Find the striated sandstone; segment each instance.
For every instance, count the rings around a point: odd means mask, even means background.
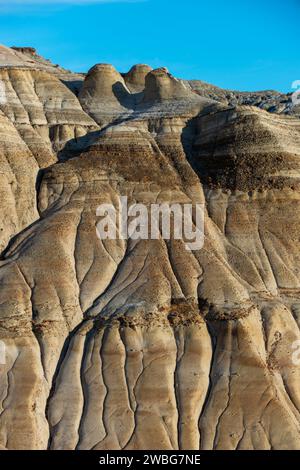
[[[0,310],[0,338],[7,347],[7,363],[0,366],[0,449],[300,449],[300,368],[292,362],[293,342],[300,339],[299,174],[300,120],[249,106],[235,106],[204,91],[196,94],[188,83],[175,78],[165,69],[152,70],[142,64],[122,75],[109,65],[99,64],[89,70],[78,95],[51,70],[6,63],[0,70],[7,92],[7,103],[1,104],[0,125],[1,211]],[[201,251],[187,251],[182,240],[98,240],[96,208],[102,203],[111,203],[117,208],[120,195],[127,195],[130,203],[205,203],[205,243]],[[34,54],[31,50],[15,51],[5,48],[3,58]]]

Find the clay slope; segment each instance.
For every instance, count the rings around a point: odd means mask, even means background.
[[[7,101],[1,105],[1,137],[1,175],[6,198],[1,198],[2,224],[0,274],[0,338],[6,349],[5,364],[0,365],[0,449],[20,449],[300,449],[300,370],[293,360],[293,343],[300,338],[299,230],[300,122],[297,117],[279,116],[251,106],[234,106],[195,93],[188,84],[173,77],[166,69],[153,70],[141,64],[122,76],[112,66],[98,64],[88,72],[78,96],[51,71],[16,69],[14,63],[2,69]],[[98,205],[109,202],[119,211],[119,196],[127,196],[129,203],[200,203],[205,205],[205,235],[203,248],[191,252],[171,233],[171,240],[99,240],[96,231]]]

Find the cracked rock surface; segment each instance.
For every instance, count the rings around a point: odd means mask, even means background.
[[[0,346],[0,406],[0,449],[108,449],[300,449],[300,365],[295,362],[295,342],[300,340],[300,129],[299,112],[290,106],[291,97],[273,92],[250,94],[225,91],[199,81],[189,82],[176,79],[164,67],[156,70],[139,64],[123,75],[107,64],[96,64],[85,77],[54,66],[29,48],[10,49],[0,46]],[[128,196],[128,203],[192,203],[205,205],[205,236],[203,249],[191,251],[171,234],[170,240],[98,239],[96,231],[98,205],[112,203],[118,212],[120,196]]]

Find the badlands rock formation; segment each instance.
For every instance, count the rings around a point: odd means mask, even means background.
[[[300,123],[297,111],[290,106],[291,98],[272,92],[252,94],[230,92],[198,82],[176,80],[165,68],[155,70],[141,64],[122,75],[110,65],[96,64],[86,76],[70,73],[44,60],[29,48],[16,49],[0,48],[0,234],[0,449],[300,449],[300,367],[295,360],[295,341],[300,340],[300,262],[299,249],[300,213]],[[140,240],[100,240],[96,233],[98,205],[110,202],[119,211],[118,197],[127,195],[129,203],[200,203],[205,205],[205,239],[203,249],[188,251],[181,239]]]

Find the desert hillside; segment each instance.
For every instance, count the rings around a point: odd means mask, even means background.
[[[39,56],[35,49],[0,46],[0,341],[6,352],[0,363],[0,449],[300,449],[300,365],[294,361],[296,341],[300,339],[300,108],[293,106],[292,97],[271,90],[252,93],[224,90],[197,80],[188,81],[173,77],[165,68],[153,70],[148,65],[136,65],[122,74],[111,65],[98,63],[85,74],[68,71]],[[117,208],[120,195],[135,204],[202,204],[205,208],[204,246],[198,250],[187,250],[184,241],[171,236],[170,240],[100,239],[96,231],[98,205],[106,203]]]

